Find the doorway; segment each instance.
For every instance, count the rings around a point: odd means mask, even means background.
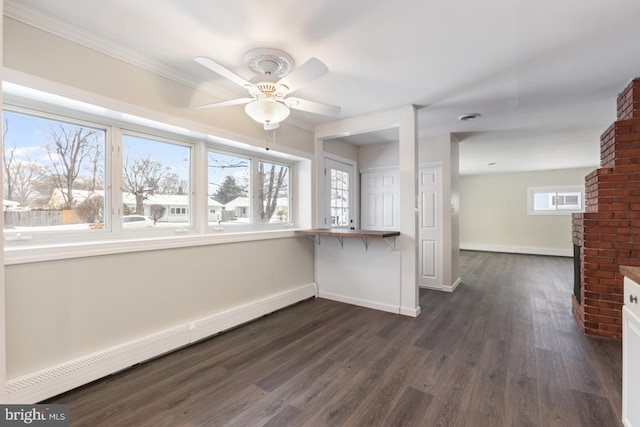
[[[419,278],[418,282],[420,287],[435,289],[442,289],[443,285],[442,279],[443,275],[443,225],[442,196],[443,192],[442,179],[442,165],[438,164],[420,165],[419,173],[418,197],[419,205],[418,241],[418,265]]]

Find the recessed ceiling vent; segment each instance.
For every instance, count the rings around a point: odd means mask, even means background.
[[[478,113],[469,113],[471,114],[466,114],[458,116],[458,120],[463,121],[469,121],[474,120],[482,116]]]

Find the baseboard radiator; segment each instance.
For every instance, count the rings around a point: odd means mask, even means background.
[[[153,358],[217,334],[309,298],[316,297],[316,284],[308,284],[267,298],[255,301],[181,325],[87,355],[19,377],[7,380],[6,389],[7,403],[33,404],[46,399]]]

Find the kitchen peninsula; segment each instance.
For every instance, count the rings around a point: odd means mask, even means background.
[[[396,247],[396,237],[401,236],[399,231],[380,231],[337,229],[313,229],[309,230],[297,230],[296,234],[312,238],[316,244],[315,258],[316,272],[316,281],[319,297],[394,313],[400,313],[401,289],[401,277],[400,254]]]

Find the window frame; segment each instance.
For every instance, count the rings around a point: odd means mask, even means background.
[[[114,159],[108,153],[114,150],[112,146],[114,130],[111,124],[99,123],[86,116],[78,118],[39,109],[4,103],[2,110],[3,118],[5,109],[17,114],[32,116],[39,119],[43,119],[72,125],[104,130],[105,136],[104,153],[105,157],[104,166],[105,181],[103,186],[104,196],[104,226],[92,229],[67,231],[57,230],[34,230],[29,232],[8,230],[3,228],[3,234],[6,248],[7,243],[19,242],[24,245],[31,241],[34,236],[38,236],[44,244],[56,243],[61,235],[66,236],[62,241],[71,243],[88,240],[86,236],[93,236],[100,240],[110,231],[114,223],[111,213],[113,205],[112,191],[107,178],[112,172]],[[0,191],[4,194],[4,188]]]
[[[209,144],[206,146],[207,160],[208,163],[208,153],[213,152],[223,154],[229,156],[235,156],[244,158],[249,161],[249,180],[248,184],[249,192],[248,198],[250,201],[247,216],[251,221],[247,223],[234,223],[231,221],[222,221],[221,223],[206,221],[208,229],[216,232],[223,231],[230,231],[237,232],[275,230],[283,228],[291,228],[297,225],[296,216],[297,210],[294,203],[293,193],[295,186],[295,181],[293,177],[296,172],[296,162],[288,162],[279,157],[260,153],[250,153],[231,149],[215,144]],[[288,177],[289,209],[289,221],[282,223],[263,223],[259,221],[257,205],[258,201],[258,188],[259,182],[257,178],[260,162],[289,167]],[[208,165],[206,165],[207,169],[207,177],[208,175]]]
[[[565,186],[527,187],[527,215],[569,215],[576,213],[584,212],[585,204],[585,187],[582,185],[569,185]],[[555,197],[563,193],[579,194],[579,208],[560,209],[536,210],[534,200],[536,195],[547,194],[552,197],[555,192]]]
[[[312,155],[307,153],[292,153],[288,150],[264,152],[258,141],[247,142],[225,135],[215,136],[215,129],[203,128],[200,123],[184,121],[185,127],[173,126],[174,117],[160,113],[150,114],[156,119],[148,119],[141,115],[125,113],[127,105],[116,101],[115,108],[106,108],[8,82],[3,82],[3,110],[102,129],[106,129],[105,142],[105,228],[98,230],[76,230],[81,233],[39,232],[36,239],[5,239],[4,252],[6,265],[61,259],[162,249],[292,237],[297,226],[294,190],[298,179],[308,182]],[[123,191],[113,191],[122,188],[122,163],[123,133],[191,147],[189,227],[182,225],[168,230],[146,229],[124,229],[121,215]],[[247,227],[231,227],[227,230],[216,229],[208,220],[209,210],[206,170],[207,154],[210,150],[221,151],[254,159],[253,165],[257,165],[259,160],[289,166],[289,190],[290,210],[288,223],[257,224]],[[306,203],[311,203],[311,199],[303,197]],[[299,162],[303,167],[297,169]]]

